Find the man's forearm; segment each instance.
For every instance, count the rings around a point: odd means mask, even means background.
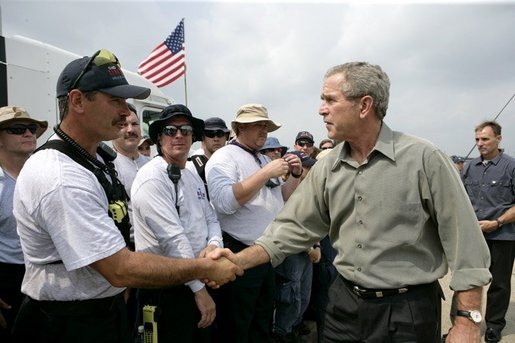
[[[237,260],[237,264],[245,270],[256,266],[262,264],[270,262],[270,257],[263,247],[259,245],[253,245],[241,251],[236,254]]]

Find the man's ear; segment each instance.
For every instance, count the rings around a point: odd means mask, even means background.
[[[68,96],[69,100],[68,101],[68,105],[70,109],[73,108],[74,112],[79,113],[83,113],[84,111],[84,106],[85,94],[79,90],[75,89],[69,92]]]
[[[367,95],[364,95],[360,100],[360,115],[361,117],[365,117],[365,116],[373,111],[374,101],[374,100],[371,96]]]

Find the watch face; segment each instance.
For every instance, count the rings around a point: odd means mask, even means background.
[[[475,310],[471,311],[470,312],[470,318],[476,323],[480,323],[482,319],[481,313],[479,311]]]

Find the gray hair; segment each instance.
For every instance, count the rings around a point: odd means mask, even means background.
[[[368,95],[372,97],[374,101],[374,109],[379,119],[383,120],[387,111],[389,99],[389,91],[390,83],[388,75],[377,65],[373,65],[366,62],[351,62],[339,65],[330,68],[325,75],[324,80],[336,74],[343,74],[346,81],[341,83],[341,91],[344,96],[350,99],[358,99],[364,96]]]

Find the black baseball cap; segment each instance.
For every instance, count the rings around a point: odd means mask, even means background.
[[[84,92],[91,91],[99,91],[117,97],[125,98],[146,99],[150,94],[150,89],[145,87],[130,85],[126,79],[116,56],[107,50],[103,49],[98,51],[90,57],[86,56],[71,62],[63,69],[57,81],[56,94],[58,98],[67,95],[72,89],[79,89]]]

